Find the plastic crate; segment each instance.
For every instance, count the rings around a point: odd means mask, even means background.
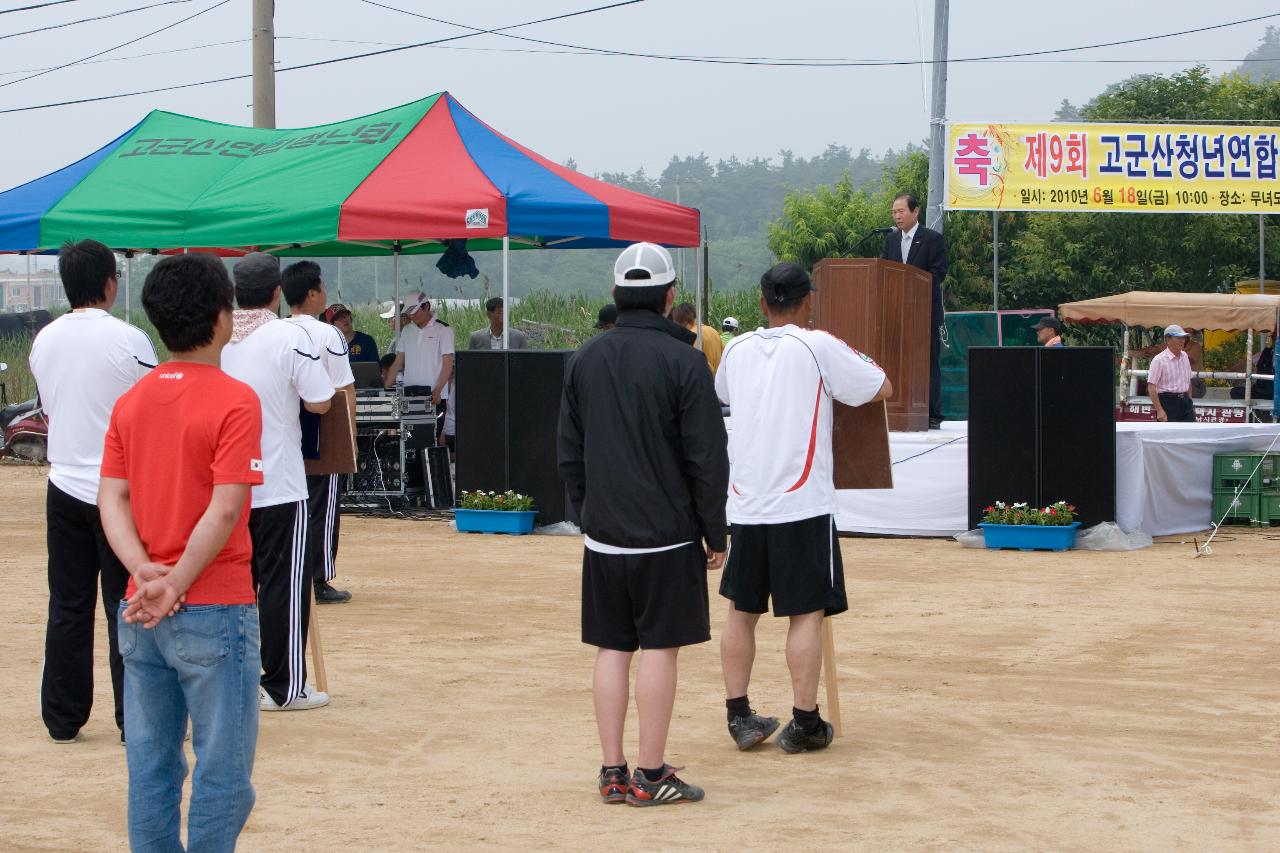
[[[1280,525],[1280,494],[1265,494],[1259,496],[1259,519],[1263,522],[1269,525]]]
[[[1249,493],[1272,492],[1280,492],[1280,454],[1246,453],[1215,454],[1214,461],[1214,476],[1213,487],[1215,491],[1235,491],[1247,478],[1249,481],[1245,491]]]
[[[1256,493],[1248,492],[1235,495],[1234,490],[1215,490],[1213,497],[1213,520],[1216,524],[1220,519],[1241,521],[1245,523],[1256,524],[1260,519],[1259,509],[1261,496]]]

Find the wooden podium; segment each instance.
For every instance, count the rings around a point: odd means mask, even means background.
[[[826,258],[815,263],[812,278],[817,289],[814,327],[829,332],[874,359],[885,371],[895,391],[885,404],[890,431],[927,431],[928,423],[931,294],[932,278],[927,271],[897,262],[862,258]],[[836,407],[836,432],[858,434],[859,426],[847,420],[870,417],[870,407]]]

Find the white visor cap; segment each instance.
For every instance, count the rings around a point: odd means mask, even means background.
[[[646,242],[631,244],[619,256],[615,264],[615,285],[622,287],[644,287],[668,284],[674,281],[676,277],[674,266],[670,253],[662,246]],[[627,279],[627,273],[641,270],[647,272],[647,277]]]

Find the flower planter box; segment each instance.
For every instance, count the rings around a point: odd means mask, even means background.
[[[1048,525],[1013,525],[984,523],[978,524],[983,530],[986,547],[990,549],[1015,548],[1023,551],[1042,550],[1063,551],[1074,547],[1080,522],[1074,522],[1069,525],[1052,526]]]
[[[455,508],[455,520],[457,529],[461,532],[502,533],[514,535],[530,534],[533,530],[537,511],[476,510]]]

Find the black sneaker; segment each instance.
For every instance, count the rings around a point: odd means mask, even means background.
[[[798,723],[793,718],[778,736],[775,741],[783,751],[792,754],[823,749],[830,745],[834,737],[833,726],[824,720],[820,720],[820,727],[818,731],[812,734],[805,734]]]
[[[351,592],[336,589],[326,582],[323,582],[315,584],[315,599],[317,604],[336,603],[343,603],[349,601],[352,597]]]
[[[753,710],[748,717],[732,716],[728,722],[728,730],[739,750],[744,751],[752,748],[765,740],[776,731],[781,722],[776,718],[757,715]]]
[[[664,764],[662,777],[653,783],[648,780],[639,768],[632,775],[626,799],[627,805],[644,807],[695,802],[701,801],[705,795],[704,789],[684,782],[676,776],[677,768]]]
[[[598,784],[603,804],[618,804],[627,801],[628,783],[626,774],[615,768],[610,768],[598,776]]]

